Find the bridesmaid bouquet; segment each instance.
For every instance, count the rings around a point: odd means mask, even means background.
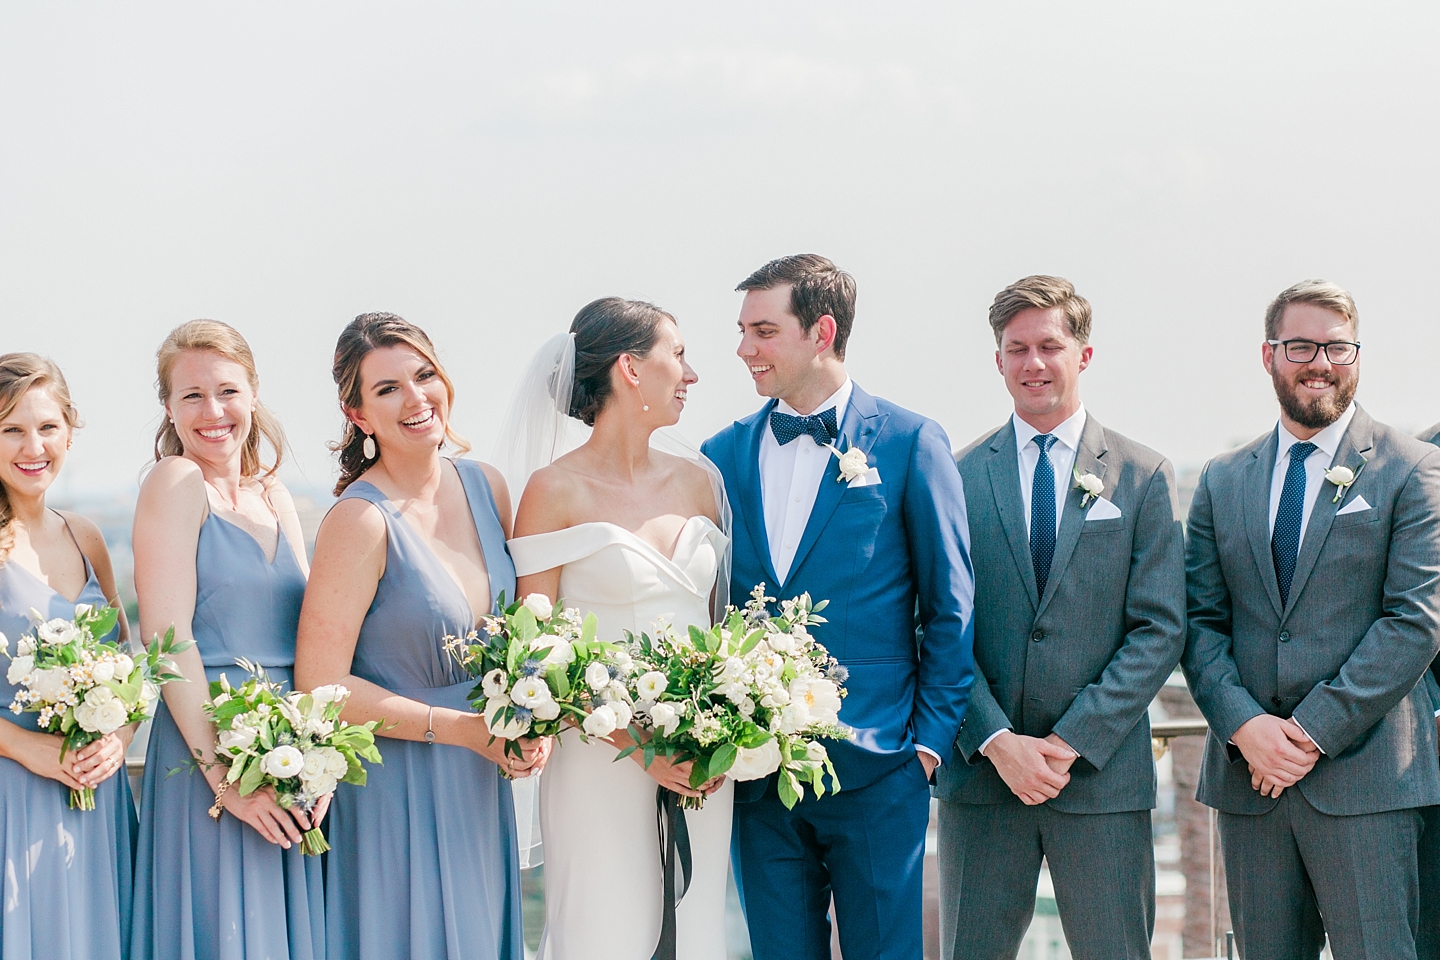
[[[472,707],[484,716],[492,737],[506,740],[506,753],[521,756],[518,738],[556,736],[567,717],[581,728],[582,736],[606,737],[616,729],[629,726],[633,712],[625,679],[634,668],[626,651],[617,644],[596,641],[597,620],[593,613],[581,618],[577,610],[540,594],[532,594],[505,607],[502,595],[500,615],[483,617],[481,629],[462,637],[446,636],[446,650],[469,675],[481,681],[470,693]]]
[[[210,684],[211,697],[203,709],[218,730],[214,761],[229,768],[209,815],[218,821],[222,812],[221,799],[228,788],[234,783],[243,797],[266,785],[273,788],[279,806],[288,809],[297,806],[308,814],[341,782],[364,786],[367,772],[361,761],[382,762],[373,734],[380,721],[352,725],[339,718],[350,692],[341,685],[326,685],[307,693],[284,690],[282,685],[269,679],[262,667],[240,658],[236,663],[253,675],[238,687],[232,687],[225,675]],[[319,827],[312,827],[302,836],[301,849],[305,855],[320,855],[330,848]]]
[[[113,631],[119,616],[118,608],[78,605],[72,620],[54,619],[46,621],[38,611],[29,611],[36,628],[18,640],[14,657],[10,655],[8,639],[0,633],[0,652],[11,658],[6,681],[19,687],[9,708],[15,713],[36,712],[40,732],[63,735],[61,758],[128,725],[151,717],[162,683],[182,679],[169,656],[188,647],[188,642],[175,642],[172,629],[137,659],[119,644],[101,640]],[[90,811],[96,807],[93,788],[71,789],[70,808]]]
[[[725,618],[707,631],[691,625],[684,635],[667,625],[652,636],[628,634],[629,651],[637,667],[629,683],[635,706],[636,724],[651,733],[649,741],[625,749],[620,756],[642,749],[647,767],[656,754],[693,762],[690,784],[695,788],[722,773],[738,780],[761,779],[779,771],[778,794],[788,809],[802,798],[807,781],[817,797],[827,792],[823,776],[828,773],[832,792],[841,788],[822,739],[848,739],[852,734],[838,720],[847,672],[808,632],[808,626],[827,622],[818,615],[828,601],[815,604],[807,594],[782,602],[780,616],[769,615],[767,604],[774,602],[759,584],[743,610],[730,607]],[[704,800],[685,797],[680,805],[699,809]]]

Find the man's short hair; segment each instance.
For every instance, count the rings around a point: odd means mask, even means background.
[[[811,254],[799,254],[772,260],[754,272],[737,286],[736,291],[768,290],[785,284],[791,285],[790,310],[798,318],[803,332],[808,333],[821,316],[831,315],[836,323],[836,333],[833,346],[836,357],[843,360],[847,343],[853,324],[856,296],[856,285],[853,277],[822,256]]]
[[[1088,343],[1092,319],[1092,310],[1088,301],[1076,293],[1073,284],[1062,278],[1043,275],[1032,275],[1012,283],[997,294],[990,308],[988,318],[998,346],[1002,343],[1004,330],[1017,314],[1028,308],[1050,309],[1058,307],[1063,310],[1071,336],[1082,346]]]
[[[1308,303],[1333,311],[1349,321],[1358,337],[1358,311],[1351,295],[1336,283],[1323,280],[1306,280],[1295,284],[1280,293],[1268,306],[1265,315],[1265,336],[1267,340],[1277,339],[1280,322],[1286,307],[1293,303]]]

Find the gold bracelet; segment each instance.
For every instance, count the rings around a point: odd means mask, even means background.
[[[209,816],[216,822],[220,820],[224,812],[223,803],[223,797],[228,789],[230,782],[227,777],[222,783],[215,793],[215,801],[208,811]]]

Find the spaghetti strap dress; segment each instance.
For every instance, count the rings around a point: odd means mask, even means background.
[[[191,752],[163,701],[152,724],[143,781],[136,874],[132,954],[138,960],[323,960],[325,955],[322,858],[304,856],[296,844],[287,849],[269,842],[253,828],[227,813],[217,823],[207,815],[215,797],[205,776],[190,763]],[[234,661],[242,656],[264,667],[273,680],[292,683],[296,634],[306,580],[281,524],[273,561],[249,533],[210,511],[201,527],[196,557],[197,595],[191,630],[210,682],[224,673],[237,685],[247,675]]]
[[[95,789],[95,810],[70,810],[68,786],[32,773],[13,759],[0,758],[0,867],[3,871],[3,892],[0,896],[0,957],[4,960],[106,960],[129,957],[129,928],[134,847],[135,813],[127,776],[122,769]],[[20,637],[32,631],[31,608],[51,619],[71,619],[80,603],[102,608],[108,603],[86,558],[86,583],[74,602],[67,599],[17,563],[0,563],[0,632],[8,637],[12,657]],[[0,704],[5,720],[32,731],[37,730],[37,713],[15,714],[7,710],[17,690],[0,671]]]
[[[511,788],[491,762],[463,747],[385,738],[378,741],[384,764],[369,766],[366,786],[339,785],[330,811],[327,902],[328,956],[333,960],[524,960],[518,853]],[[427,544],[383,493],[368,482],[356,481],[341,496],[373,503],[385,519],[388,539],[385,569],[357,639],[351,672],[397,694],[430,705],[469,711],[468,694],[474,685],[444,651],[444,637],[468,633],[477,622],[465,594]],[[478,464],[464,459],[455,461],[483,552],[494,599],[502,592],[513,597],[516,580],[488,482]]]

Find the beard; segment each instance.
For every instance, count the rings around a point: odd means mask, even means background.
[[[1272,364],[1272,380],[1277,397],[1284,413],[1294,422],[1309,429],[1323,429],[1338,420],[1352,402],[1358,385],[1358,375],[1337,376],[1335,372],[1319,375],[1308,370],[1288,379],[1281,374],[1276,365]],[[1323,379],[1336,386],[1334,392],[1307,401],[1301,397],[1299,383],[1301,379]]]

